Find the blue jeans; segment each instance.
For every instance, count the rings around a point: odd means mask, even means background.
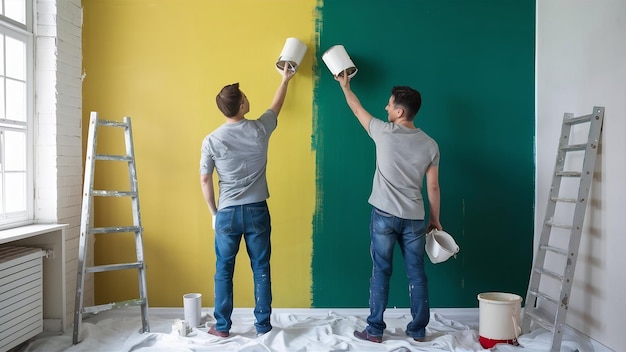
[[[386,325],[382,318],[388,302],[389,288],[389,282],[392,272],[394,247],[397,242],[403,255],[409,284],[410,309],[412,320],[407,326],[406,333],[409,337],[418,338],[425,338],[425,329],[430,319],[427,279],[424,268],[425,240],[425,225],[424,220],[412,220],[399,218],[373,207],[371,215],[370,230],[371,246],[370,251],[373,264],[372,276],[370,280],[370,314],[367,320],[368,325],[366,329],[371,336],[382,336]]]
[[[267,204],[264,200],[263,202],[228,207],[220,210],[216,213],[215,233],[216,272],[214,278],[214,287],[216,330],[221,331],[229,331],[232,324],[231,316],[233,309],[233,277],[236,256],[243,236],[253,272],[254,284],[255,305],[254,314],[257,333],[266,333],[272,329],[270,321],[272,296],[271,289],[270,264],[271,247],[270,238],[271,229],[270,216]]]

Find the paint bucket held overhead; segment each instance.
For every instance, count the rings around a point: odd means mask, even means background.
[[[429,258],[433,264],[444,262],[452,256],[457,254],[460,249],[452,236],[446,232],[433,229],[426,236],[426,251]]]
[[[520,319],[521,303],[522,299],[519,295],[508,293],[496,292],[478,293],[479,307],[479,341],[484,348],[490,348],[499,343],[503,343],[517,345],[517,337],[521,334]]]
[[[291,37],[286,39],[286,42],[276,63],[277,70],[282,71],[284,68],[285,64],[288,64],[288,68],[293,72],[295,72],[300,64],[307,50],[307,46],[303,42],[296,38]]]
[[[358,70],[355,65],[350,58],[343,45],[335,45],[330,48],[322,55],[322,59],[326,65],[333,75],[338,75],[343,74],[343,71],[346,70],[349,77],[353,77],[357,72]]]

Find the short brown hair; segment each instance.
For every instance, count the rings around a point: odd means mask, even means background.
[[[421,98],[421,94],[416,90],[410,87],[406,86],[396,86],[392,88],[392,95],[394,98],[394,103],[404,108],[406,112],[406,116],[407,120],[412,121],[417,113],[420,109],[422,101]]]
[[[232,117],[236,116],[239,111],[240,105],[242,101],[243,94],[239,88],[239,83],[235,83],[223,87],[219,94],[216,97],[216,102],[219,109],[226,117]]]

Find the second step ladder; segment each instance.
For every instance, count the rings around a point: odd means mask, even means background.
[[[528,333],[538,327],[543,327],[552,333],[551,352],[559,352],[561,345],[574,275],[590,188],[592,183],[604,116],[604,107],[594,107],[592,114],[576,117],[566,112],[564,117],[557,155],[555,168],[543,225],[537,250],[532,268],[522,321],[522,333]],[[580,142],[573,139],[578,136],[584,136],[586,140]]]
[[[138,192],[138,187],[131,121],[129,117],[124,117],[123,122],[100,120],[97,112],[91,112],[85,165],[79,247],[76,291],[73,335],[73,344],[77,344],[80,340],[80,331],[83,313],[98,313],[104,311],[132,306],[140,306],[142,319],[142,332],[149,332],[148,311],[148,303],[143,244],[143,230],[141,220]],[[90,273],[108,272],[129,269],[136,269],[138,274],[139,298],[130,300],[87,307],[83,307],[83,301],[85,274]],[[89,246],[91,235],[119,234],[120,233],[134,233],[136,256],[136,262],[91,266],[87,266],[87,250]],[[133,224],[128,226],[104,227],[93,227],[91,216],[93,211],[94,197],[125,197],[130,199],[131,203]],[[94,180],[96,161],[109,161],[126,163],[129,177],[129,190],[94,190]],[[117,155],[97,154],[97,147],[98,135],[100,127],[109,127],[123,130],[125,143],[125,155]]]

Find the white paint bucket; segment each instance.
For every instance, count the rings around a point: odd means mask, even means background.
[[[202,298],[202,293],[189,293],[183,295],[184,316],[184,320],[187,321],[190,327],[196,327],[200,325],[201,320]]]
[[[452,256],[457,254],[460,249],[452,236],[446,232],[433,229],[426,236],[426,251],[429,258],[433,264],[444,262]]]
[[[504,343],[517,345],[517,338],[521,333],[520,320],[520,316],[522,297],[516,294],[499,292],[478,293],[479,307],[479,341],[484,348],[490,348],[499,343]]]
[[[296,38],[291,37],[286,39],[286,42],[276,63],[276,67],[278,71],[283,71],[285,63],[289,65],[288,68],[293,72],[295,72],[300,64],[307,50],[307,46],[303,42]]]
[[[358,70],[355,65],[350,58],[343,45],[335,45],[330,48],[322,55],[322,59],[326,65],[333,75],[337,75],[341,74],[345,69],[350,78],[356,74]]]

